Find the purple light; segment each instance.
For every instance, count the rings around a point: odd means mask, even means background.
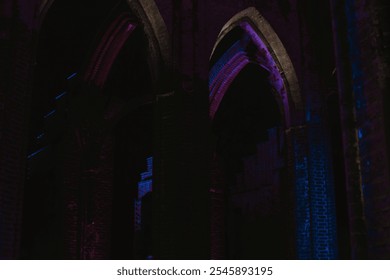
[[[242,46],[241,41],[239,40],[230,47],[219,59],[214,65],[211,69],[210,72],[209,84],[210,86],[215,83],[214,82],[216,78],[228,61],[236,54],[241,52],[245,52],[245,46]]]
[[[249,63],[249,59],[246,57],[246,53],[243,51],[238,51],[240,52],[236,53],[229,58],[224,64],[224,65],[215,76],[214,80],[212,80],[209,86],[210,92],[210,98],[212,99],[214,94],[216,93],[214,88],[219,88],[221,84],[224,81],[229,77],[232,71],[231,69],[235,68],[239,61],[243,59],[243,58],[247,60]]]
[[[259,35],[248,22],[242,22],[240,25],[243,30],[250,36],[253,42],[256,46],[258,50],[257,59],[261,66],[268,70],[270,72],[270,76],[269,80],[273,87],[275,88],[282,98],[285,114],[285,120],[287,128],[290,124],[289,115],[290,115],[289,110],[287,91],[285,87],[284,80],[275,60],[268,48]]]
[[[113,64],[123,46],[136,27],[136,25],[130,22],[127,14],[122,14],[115,20],[112,23],[107,30],[92,57],[87,69],[86,73],[84,75],[84,79],[89,82],[91,82],[100,87],[103,87]]]
[[[249,63],[249,59],[244,52],[239,52],[232,57],[225,65],[220,71],[213,82],[210,86],[210,94],[209,98],[210,102],[210,108],[209,115],[211,119],[213,119],[226,92],[231,84],[235,78],[245,66]]]
[[[210,72],[209,88],[210,92],[209,101],[210,99],[210,110],[209,115],[212,120],[229,86],[241,70],[249,63],[249,59],[246,54],[245,50],[250,41],[243,38],[238,42],[234,43],[232,47],[229,48],[212,68]],[[277,91],[281,97],[284,109],[285,123],[286,127],[290,125],[290,121],[289,117],[290,113],[287,91],[284,79],[275,59],[259,35],[248,22],[241,22],[240,27],[249,35],[250,39],[257,48],[257,52],[255,56],[256,62],[260,64],[263,68],[269,72],[269,75],[268,79],[270,83]]]

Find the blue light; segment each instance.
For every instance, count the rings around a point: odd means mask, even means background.
[[[45,134],[46,133],[42,133],[36,137],[37,140],[38,138],[38,140],[43,138],[43,137]]]
[[[296,219],[296,239],[297,255],[299,259],[312,259],[311,236],[311,226],[310,203],[310,193],[308,169],[308,160],[306,155],[304,155],[305,148],[303,143],[299,143],[296,138],[294,148],[295,160],[294,164],[295,168],[295,179],[296,207],[295,211]]]
[[[56,96],[55,99],[58,100],[63,97],[63,96],[67,94],[67,92],[62,92],[62,93]]]
[[[141,230],[142,223],[141,219],[142,213],[141,215],[142,203],[142,198],[149,193],[152,192],[152,187],[153,183],[152,178],[153,172],[152,174],[153,168],[153,157],[149,157],[146,159],[147,165],[147,171],[140,174],[141,179],[142,180],[138,182],[138,196],[134,203],[135,211],[135,215],[134,219],[135,225],[135,230],[137,231]]]
[[[145,180],[151,178],[152,176],[152,171],[149,171],[141,173],[141,180]]]
[[[150,168],[152,168],[153,161],[153,157],[149,157],[148,156],[147,161],[148,170],[150,170]]]
[[[229,62],[229,61],[234,55],[240,51],[244,51],[244,47],[239,43],[242,43],[238,40],[222,55],[214,65],[210,71],[209,85],[211,85],[214,80],[218,75],[221,70],[225,64]]]
[[[149,157],[146,161],[147,161],[147,171],[140,174],[141,178],[141,180],[138,184],[138,199],[140,200],[148,193],[152,191],[152,185],[153,165],[153,157]]]
[[[145,180],[147,181],[142,181],[138,183],[138,199],[142,199],[146,194],[152,191],[152,180]]]
[[[76,76],[77,74],[77,72],[74,73],[67,77],[67,80],[69,80]]]
[[[337,243],[336,214],[334,192],[334,183],[332,174],[329,142],[320,135],[324,127],[315,125],[308,128],[309,151],[310,155],[308,164],[309,170],[309,178],[310,190],[309,194],[311,226],[312,256],[313,259],[337,259],[338,252]]]
[[[48,148],[46,147],[44,147],[40,149],[29,155],[27,158],[30,159],[40,153],[46,149]]]
[[[309,122],[311,121],[311,112],[312,111],[308,110],[306,112],[306,121]]]
[[[351,60],[353,84],[353,90],[355,97],[355,105],[358,110],[366,108],[366,99],[364,96],[363,69],[362,71],[361,53],[359,47],[359,36],[358,31],[356,26],[357,18],[354,6],[356,1],[352,0],[347,0],[345,3],[346,14],[347,18],[348,30],[349,55]]]
[[[57,110],[53,110],[51,111],[44,116],[44,118],[47,118],[54,114],[56,111]]]
[[[363,135],[362,129],[358,129],[358,138],[361,139],[362,139]]]

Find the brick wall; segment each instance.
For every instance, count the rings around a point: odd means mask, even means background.
[[[29,107],[31,95],[31,83],[32,47],[33,33],[23,22],[18,13],[14,2],[14,9],[9,10],[8,18],[0,13],[1,21],[5,23],[2,27],[0,37],[2,47],[0,57],[1,70],[0,95],[0,241],[0,258],[11,259],[18,258],[19,254],[24,176],[25,172],[26,154],[26,137],[28,133],[28,127]]]
[[[183,1],[172,6],[165,1],[157,1],[172,37],[174,59],[176,63],[176,98],[170,95],[158,97],[157,112],[156,175],[158,210],[156,229],[161,235],[155,236],[161,258],[182,256],[195,257],[207,257],[207,249],[195,245],[208,243],[208,213],[204,205],[209,203],[208,190],[212,183],[209,177],[209,149],[207,109],[209,58],[218,34],[225,23],[238,12],[250,6],[254,5],[273,27],[290,55],[298,76],[308,106],[307,111],[315,123],[291,138],[296,147],[294,160],[297,198],[297,231],[298,257],[306,258],[334,257],[336,253],[326,246],[335,240],[326,240],[330,235],[323,232],[323,228],[333,228],[332,211],[332,180],[326,122],[322,115],[328,76],[333,68],[329,52],[325,55],[316,49],[330,51],[314,43],[326,32],[321,32],[310,26],[317,14],[314,6],[304,6],[311,1],[270,1],[212,1]],[[353,257],[387,258],[390,251],[390,226],[388,219],[390,214],[389,163],[389,116],[388,99],[389,63],[387,15],[390,5],[385,0],[367,1],[345,0],[337,3],[335,18],[343,17],[345,34],[336,29],[336,37],[341,36],[342,54],[347,55],[347,59],[337,57],[340,88],[341,117],[343,132],[351,240]],[[34,1],[22,6],[19,16],[12,8],[13,1],[7,1],[6,8],[0,19],[5,23],[0,31],[2,48],[0,52],[0,197],[0,258],[16,258],[18,254],[21,210],[23,191],[28,122],[31,93],[31,71],[34,33],[25,25],[32,24]],[[64,170],[69,199],[67,216],[69,256],[78,258],[81,239],[77,232],[79,223],[78,190],[81,178],[79,156],[74,150],[66,156]],[[97,202],[110,195],[106,183],[109,170],[102,166],[100,188],[95,194]],[[90,253],[96,257],[104,255],[109,249],[103,243],[100,253]],[[365,254],[365,236],[368,232],[368,255]],[[310,201],[314,202],[311,215],[308,211]],[[311,240],[319,244],[320,248],[311,247]],[[108,223],[108,218],[102,218],[101,223]],[[88,174],[85,180],[94,181]],[[330,216],[324,216],[323,207]],[[311,231],[303,230],[308,224]],[[203,135],[200,139],[193,135]],[[322,229],[317,233],[316,226]],[[364,209],[361,201],[364,197]],[[195,238],[198,243],[191,243]]]
[[[317,259],[334,259],[338,258],[338,252],[336,234],[336,217],[335,208],[334,185],[332,173],[330,146],[329,140],[326,134],[327,131],[323,124],[309,124],[308,133],[309,155],[309,175],[310,197],[312,239],[313,249],[313,254],[312,258]]]
[[[295,198],[294,204],[295,232],[295,245],[296,243],[295,257],[299,259],[312,259],[311,234],[310,198],[309,185],[308,152],[307,143],[307,134],[306,127],[297,127],[287,131],[287,139],[288,147],[291,151],[288,164],[290,169],[290,174],[289,178],[294,182],[290,182],[290,186],[292,187],[293,191],[292,197]]]
[[[337,67],[339,83],[341,121],[343,130],[344,148],[351,240],[352,258],[386,258],[390,257],[389,242],[388,208],[389,198],[389,171],[388,126],[388,111],[386,105],[389,75],[388,64],[388,35],[385,15],[390,5],[382,1],[346,1],[332,2],[337,59]]]
[[[304,251],[300,251],[299,246],[297,250],[301,253],[303,258],[324,259],[334,259],[338,257],[336,220],[335,214],[334,189],[333,171],[329,130],[325,113],[325,104],[326,96],[329,86],[329,81],[333,68],[333,49],[330,34],[331,26],[329,12],[326,3],[315,4],[311,1],[299,1],[298,6],[300,25],[300,39],[302,59],[300,67],[302,79],[300,85],[303,96],[305,100],[307,151],[308,190],[303,193],[307,209],[300,212],[305,215],[304,221],[311,231],[305,233],[307,239]],[[296,196],[303,195],[297,192]],[[307,247],[311,247],[311,253]]]
[[[346,1],[346,12],[349,29],[348,37],[349,41],[349,50],[352,74],[352,85],[355,98],[356,122],[360,156],[362,187],[365,211],[364,212],[367,223],[368,235],[368,258],[390,258],[390,225],[388,219],[390,212],[389,204],[390,198],[388,130],[386,126],[388,122],[388,114],[384,104],[387,99],[389,74],[388,61],[389,51],[385,48],[388,43],[388,28],[386,24],[386,12],[390,7],[389,3],[382,1],[355,1]]]

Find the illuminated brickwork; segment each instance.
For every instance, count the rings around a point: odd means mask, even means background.
[[[312,258],[317,259],[337,259],[338,255],[337,250],[337,241],[336,222],[333,179],[331,171],[330,150],[329,144],[322,133],[324,127],[320,125],[310,124],[308,131],[309,155],[308,159],[309,173],[309,194],[311,222]]]
[[[149,157],[148,159],[147,157],[147,171],[140,174],[141,176],[141,180],[138,184],[138,196],[136,200],[135,201],[135,220],[134,218],[135,225],[135,229],[136,231],[140,231],[142,227],[142,199],[144,196],[152,191],[152,187],[153,179],[152,181],[153,171],[153,157]]]
[[[195,1],[134,0],[130,1],[92,0],[77,1],[3,0],[0,8],[0,259],[37,258],[101,259],[113,256],[128,259],[138,256],[175,259],[226,258],[229,254],[226,245],[226,235],[236,232],[226,220],[232,211],[226,202],[226,185],[232,185],[231,173],[243,168],[248,179],[268,185],[257,197],[248,195],[244,199],[254,209],[260,204],[272,214],[289,213],[275,228],[286,225],[292,232],[278,244],[287,248],[290,258],[307,259],[361,258],[385,259],[390,257],[390,162],[389,57],[388,0],[361,1],[346,0],[312,1],[283,0],[277,1],[221,0]],[[226,114],[236,117],[237,131],[226,129],[226,138],[239,141],[229,146],[242,153],[232,161],[217,155],[215,147],[218,140],[211,127],[226,94],[247,66],[258,68],[262,78],[236,87],[235,92],[242,95],[267,80],[272,87],[283,129],[289,142],[279,152],[288,159],[285,181],[281,206],[272,205],[271,175],[260,178],[260,174],[272,165],[243,164],[241,156],[254,151],[253,134],[266,141],[268,126],[257,136],[258,123],[265,124],[274,118],[269,105],[236,112],[232,105]],[[155,110],[149,120],[151,132],[146,141],[137,141],[145,115],[132,114],[146,104]],[[141,232],[145,219],[151,228],[146,239],[136,245],[134,231]],[[152,159],[148,157],[147,170],[138,177],[144,158],[152,153],[154,164],[152,179]],[[261,164],[276,161],[265,147],[261,153],[266,159]],[[252,99],[241,98],[235,104],[258,104]],[[326,107],[330,96],[336,100],[333,107]],[[112,151],[124,152],[117,162]],[[263,236],[261,243],[280,238]],[[141,254],[145,244],[153,245]],[[269,89],[256,90],[260,96]],[[256,121],[249,121],[254,116],[260,116]],[[121,220],[129,222],[122,227]]]
[[[300,128],[294,129],[289,132],[289,137],[291,137],[292,147],[294,150],[293,160],[295,184],[294,188],[295,198],[295,204],[296,242],[296,254],[298,259],[312,259],[311,224],[311,211],[310,200],[308,158],[307,138],[306,129],[304,127]]]

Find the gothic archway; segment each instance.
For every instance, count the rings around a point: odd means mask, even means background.
[[[150,203],[151,189],[151,177],[144,178],[145,173],[152,174],[152,165],[155,140],[153,139],[155,127],[154,113],[155,101],[160,94],[164,94],[171,89],[171,62],[167,31],[156,5],[152,2],[138,1],[126,1],[126,5],[116,8],[118,12],[112,12],[97,41],[83,70],[83,85],[82,90],[96,98],[96,106],[92,115],[84,115],[84,127],[78,127],[74,132],[87,143],[86,147],[101,145],[102,148],[91,152],[100,158],[98,166],[85,169],[89,181],[97,187],[88,194],[94,194],[95,209],[86,210],[92,213],[87,222],[81,225],[83,258],[95,258],[94,250],[98,250],[104,240],[111,240],[111,257],[127,259],[132,258],[140,259],[153,257],[151,221],[155,218],[148,216],[154,206]],[[89,125],[97,120],[104,125],[99,128]],[[102,196],[105,201],[112,199],[113,204],[104,205],[101,200]],[[94,114],[99,111],[103,113],[96,120]],[[126,11],[125,6],[129,6],[130,10]],[[84,219],[91,214],[84,214]],[[112,148],[108,152],[105,147]],[[78,104],[77,108],[84,108]]]
[[[136,0],[125,0],[130,11],[140,22],[149,42],[148,47],[148,62],[155,82],[170,79],[172,64],[172,58],[171,47],[167,28],[155,2],[154,1]],[[39,6],[36,23],[36,31],[39,33],[50,9],[59,0],[42,0]],[[100,43],[101,47],[110,42],[108,38],[106,38]],[[99,50],[97,48],[97,54],[100,55]],[[108,29],[106,35],[110,34]],[[100,49],[100,52],[105,50]]]
[[[63,209],[57,211],[60,225],[49,230],[61,232],[55,244],[62,249],[54,256],[49,252],[47,258],[126,258],[141,257],[134,251],[132,235],[126,236],[125,245],[126,253],[114,251],[112,239],[119,236],[111,228],[114,213],[112,201],[122,193],[117,191],[119,183],[115,180],[118,154],[117,147],[121,145],[117,138],[129,139],[129,134],[141,135],[137,141],[146,138],[148,150],[138,157],[142,163],[132,163],[136,168],[128,173],[135,178],[128,179],[128,188],[137,188],[137,180],[141,172],[148,170],[146,159],[152,152],[154,141],[150,136],[154,128],[153,108],[156,97],[169,91],[171,86],[171,55],[167,30],[156,5],[153,1],[131,0],[114,5],[108,1],[103,1],[89,10],[87,5],[93,5],[93,1],[80,3],[76,9],[71,1],[42,1],[38,23],[41,42],[38,52],[43,45],[46,50],[54,44],[61,53],[67,53],[63,59],[50,68],[43,65],[37,76],[45,84],[44,76],[56,71],[64,77],[51,80],[51,84],[56,84],[56,88],[45,88],[46,102],[52,107],[44,116],[43,126],[38,120],[39,133],[32,136],[29,158],[29,169],[39,169],[39,173],[29,184],[38,185],[40,178],[46,174],[45,168],[49,166],[54,171],[52,183],[59,193],[56,199],[57,206]],[[128,198],[129,206],[125,210],[135,207],[130,200],[135,199],[136,191],[132,190]],[[47,36],[47,30],[54,32],[59,27],[62,32],[58,32],[58,37]],[[69,20],[73,13],[77,14],[67,27],[65,19]],[[82,14],[87,15],[90,21],[84,24],[82,20]],[[125,218],[131,223],[132,215],[128,210]],[[138,151],[124,152],[127,155],[135,155]],[[39,163],[46,160],[44,169]],[[127,232],[135,229],[125,226]],[[26,243],[37,243],[27,239]],[[46,41],[53,44],[44,46]],[[37,56],[38,64],[40,60],[42,56]],[[34,90],[39,94],[39,86]]]
[[[212,122],[215,139],[215,151],[212,166],[213,186],[211,190],[212,202],[212,258],[294,258],[294,239],[289,235],[281,235],[283,225],[292,231],[294,230],[294,217],[287,213],[294,207],[291,181],[295,178],[292,160],[299,160],[291,146],[291,133],[303,124],[302,114],[303,106],[297,79],[291,60],[278,37],[269,24],[255,8],[249,8],[234,16],[222,29],[210,59],[209,99],[210,105],[209,115]],[[247,169],[257,169],[251,174]],[[245,226],[247,230],[236,230]],[[272,243],[272,235],[277,241]]]

